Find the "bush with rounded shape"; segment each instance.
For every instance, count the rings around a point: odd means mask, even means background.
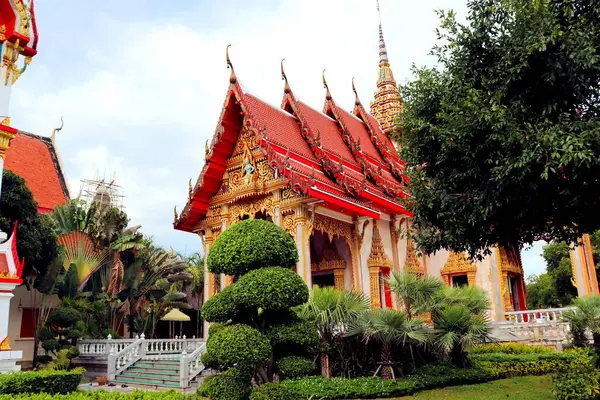
[[[290,388],[282,385],[278,383],[265,383],[253,389],[250,396],[250,400],[295,400],[300,398],[294,393],[294,391]]]
[[[276,364],[280,374],[284,379],[291,379],[305,377],[311,375],[316,371],[316,367],[313,361],[303,357],[289,356],[278,360]]]
[[[201,314],[203,319],[209,322],[227,322],[235,318],[238,314],[237,301],[235,297],[235,285],[232,285],[225,288],[205,302],[201,309]]]
[[[209,337],[213,335],[218,331],[224,327],[227,326],[225,323],[221,323],[217,322],[210,325],[208,329],[208,333]]]
[[[47,331],[41,331],[39,335],[39,340],[42,341],[51,340],[56,338],[54,337],[56,337],[54,333]]]
[[[290,308],[304,303],[308,300],[309,292],[307,287],[300,276],[293,271],[289,269],[278,267],[271,267],[267,268],[261,268],[250,272],[239,279],[235,286],[237,304],[248,309],[260,309],[273,311],[282,310],[286,310]]]
[[[247,400],[251,390],[251,379],[250,375],[242,371],[238,368],[233,367],[218,375],[206,378],[203,383],[199,386],[197,391],[198,395],[210,398],[212,400]]]
[[[263,220],[249,219],[237,223],[229,227],[220,235],[211,248],[207,258],[208,270],[213,273],[222,273],[232,276],[241,276],[252,270],[268,266],[280,266],[288,269],[298,263],[298,254],[294,240],[285,230],[271,222]]]
[[[49,322],[56,325],[60,327],[68,327],[83,319],[82,314],[77,310],[71,307],[61,307],[56,310],[50,315]]]
[[[217,360],[220,365],[224,365],[231,366],[235,365],[254,366],[268,361],[271,356],[271,346],[268,338],[257,330],[247,325],[239,324],[224,327],[216,332],[207,343],[207,351]]]
[[[45,351],[49,352],[57,350],[60,346],[60,344],[58,340],[54,339],[50,339],[48,340],[44,340],[42,343],[42,347]]]
[[[299,320],[294,322],[280,324],[270,327],[265,333],[269,338],[273,347],[273,351],[276,357],[280,357],[288,355],[296,355],[300,354],[309,355],[313,355],[317,353],[319,348],[320,340],[318,332],[313,324]]]
[[[207,352],[206,352],[201,355],[201,361],[205,368],[216,369],[219,367],[218,361],[211,353]]]

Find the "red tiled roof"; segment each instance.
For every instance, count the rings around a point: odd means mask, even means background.
[[[360,144],[362,151],[377,162],[383,164],[384,162],[379,153],[371,141],[369,133],[367,128],[362,121],[361,121],[355,116],[342,109],[338,108],[339,115],[354,140],[358,142],[360,139]]]
[[[4,167],[25,179],[27,186],[33,194],[34,199],[38,204],[38,210],[43,213],[53,210],[55,206],[65,203],[69,198],[68,190],[58,160],[54,147],[50,138],[35,135],[20,131],[11,142],[7,152]]]

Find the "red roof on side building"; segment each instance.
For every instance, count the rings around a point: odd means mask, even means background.
[[[9,170],[22,177],[33,195],[34,199],[38,204],[38,212],[45,213],[51,211],[58,205],[65,203],[69,198],[69,193],[52,140],[48,137],[44,137],[25,132],[19,131],[16,136],[11,142],[6,154],[4,168]]]

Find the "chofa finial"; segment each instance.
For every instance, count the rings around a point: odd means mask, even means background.
[[[285,74],[283,62],[284,62],[285,58],[284,57],[281,61],[281,72],[282,78],[285,82],[285,86],[284,91],[285,93],[289,93],[291,91],[286,74]]]
[[[193,190],[192,179],[190,178],[188,183],[189,187],[188,189],[189,191],[189,199],[191,199],[193,194]]]
[[[322,76],[324,88],[326,89],[326,96],[327,100],[329,100],[331,99],[331,95],[329,90],[328,85],[326,81],[325,73],[326,69],[323,69]]]
[[[233,66],[231,60],[229,56],[229,52],[228,50],[231,45],[230,43],[226,48],[226,61],[229,69],[230,68],[231,69],[230,82],[231,83],[235,83],[237,80]]]
[[[355,95],[355,105],[359,105],[361,104],[359,99],[357,91],[355,85],[355,79],[356,78],[352,77],[352,89]]]
[[[176,223],[179,217],[177,210],[176,204],[174,207],[174,224]]]
[[[55,138],[56,133],[62,130],[64,126],[64,121],[62,115],[61,118],[61,123],[60,127],[55,128],[52,132],[51,139],[54,140]]]

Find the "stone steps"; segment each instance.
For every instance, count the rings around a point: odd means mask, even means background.
[[[125,384],[129,386],[134,386],[144,388],[155,388],[153,389],[165,388],[180,389],[180,372],[179,370],[180,364],[178,360],[161,360],[143,359],[138,361],[117,376],[113,382],[117,385]]]

